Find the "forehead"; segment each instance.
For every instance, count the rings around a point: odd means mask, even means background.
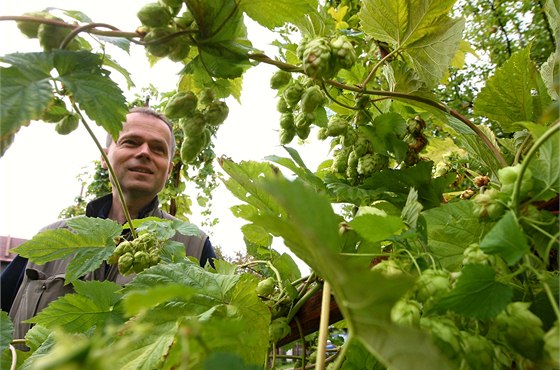
[[[132,135],[137,136],[145,137],[146,139],[155,140],[157,139],[162,140],[169,144],[171,143],[171,131],[167,124],[160,119],[152,115],[136,112],[127,114],[127,120],[123,124],[123,128],[119,136],[120,137]]]

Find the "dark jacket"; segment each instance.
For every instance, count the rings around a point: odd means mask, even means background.
[[[21,322],[34,316],[54,300],[68,293],[73,292],[73,287],[69,285],[64,285],[66,268],[71,258],[49,262],[42,265],[38,265],[31,262],[23,263],[23,258],[18,255],[2,274],[2,309],[8,311],[14,323],[14,339],[22,339],[31,326]],[[171,239],[185,244],[187,256],[192,256],[200,260],[202,266],[216,258],[213,248],[207,236],[201,231],[199,236],[186,236],[178,233]],[[84,276],[82,280],[108,280],[123,285],[130,281],[133,276],[124,276],[119,274],[116,266],[103,264],[100,268]],[[86,216],[106,218],[111,207],[112,197],[108,195],[89,203],[86,209]],[[176,219],[158,208],[158,201],[156,197],[151,203],[140,212],[139,219],[150,216],[166,219]],[[40,231],[67,227],[67,220],[61,220],[45,227]],[[19,275],[17,270],[21,271]]]

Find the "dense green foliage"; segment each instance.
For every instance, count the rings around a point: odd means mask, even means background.
[[[243,231],[250,260],[240,265],[217,260],[215,268],[201,268],[185,257],[181,247],[166,240],[176,232],[189,235],[197,231],[192,224],[148,219],[131,223],[142,246],[114,245],[122,227],[109,220],[78,218],[69,223],[71,230],[52,230],[38,235],[14,251],[38,263],[75,255],[65,276],[76,292],[58,299],[31,320],[36,324],[25,339],[31,353],[17,352],[20,368],[56,369],[62,366],[91,369],[122,368],[248,369],[302,366],[313,362],[336,369],[443,369],[553,369],[559,366],[558,249],[559,140],[558,83],[560,66],[558,1],[534,2],[512,1],[493,6],[491,2],[345,0],[320,4],[315,1],[164,0],[138,10],[140,29],[130,33],[103,31],[121,46],[131,41],[144,44],[149,59],[168,58],[184,65],[176,90],[162,97],[161,104],[177,122],[179,175],[165,195],[172,199],[183,193],[180,184],[188,166],[205,169],[212,179],[212,139],[227,120],[226,97],[239,98],[245,71],[265,63],[279,67],[269,86],[278,93],[279,141],[286,146],[287,157],[269,156],[265,162],[216,160],[227,175],[223,183],[240,202],[231,212],[247,221]],[[35,14],[36,21],[58,28],[73,28],[75,38],[63,38],[59,48],[41,44],[46,51],[2,56],[0,100],[3,154],[21,126],[38,119],[79,115],[81,124],[89,125],[83,114],[116,136],[128,107],[120,90],[104,70],[115,62],[90,47],[82,33],[94,38],[99,32],[81,13],[64,12],[83,24],[75,25]],[[337,353],[326,360],[325,343],[328,332],[324,326],[300,338],[306,351],[286,365],[276,356],[276,343],[296,328],[294,317],[312,294],[330,289],[344,320],[336,325],[349,335],[346,341],[337,343]],[[297,151],[287,145],[295,140],[315,140],[310,133],[331,144],[332,154],[315,171],[308,168]],[[277,33],[278,59],[273,59],[252,48],[244,22],[245,15]],[[106,261],[135,276],[123,289],[111,282],[83,282],[78,278]],[[279,238],[313,271],[304,278],[291,257],[273,250],[272,239]],[[484,69],[477,70],[463,65],[467,53],[484,55]],[[489,37],[465,26],[465,21],[488,24]],[[2,335],[3,365],[11,358],[9,335]],[[14,18],[26,36],[35,37],[27,18]],[[10,319],[3,313],[0,319],[2,334],[11,332]]]

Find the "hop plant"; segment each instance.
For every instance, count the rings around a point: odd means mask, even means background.
[[[107,262],[113,265],[117,264],[120,273],[125,276],[135,273],[139,273],[145,269],[157,264],[161,261],[160,254],[162,243],[151,233],[145,233],[140,235],[135,239],[131,241],[122,241],[116,248],[112,255],[108,258]]]
[[[331,47],[328,39],[324,37],[318,37],[311,40],[307,43],[302,55],[304,72],[310,77],[320,79],[327,79],[332,77],[335,72],[331,55]]]
[[[332,53],[336,58],[337,65],[345,69],[350,69],[354,64],[356,60],[356,54],[353,46],[347,37],[343,35],[337,37],[330,41],[331,51],[332,49]]]

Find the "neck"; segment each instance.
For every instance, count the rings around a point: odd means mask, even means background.
[[[149,204],[153,199],[130,199],[125,196],[125,199],[127,206],[131,219],[137,219],[141,210]],[[116,221],[123,225],[126,221],[125,213],[119,198],[116,194],[113,194],[113,199],[111,208],[109,212],[108,218]]]

